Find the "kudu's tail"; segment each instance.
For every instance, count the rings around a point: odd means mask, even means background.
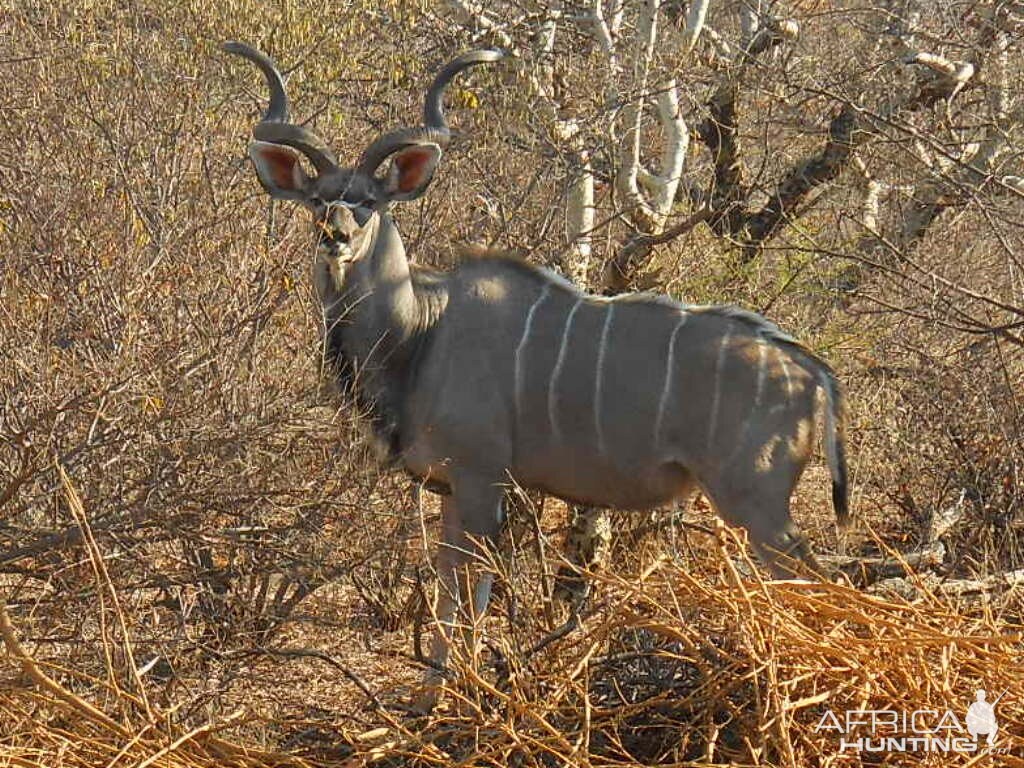
[[[825,447],[832,480],[832,499],[838,525],[844,529],[850,522],[848,476],[844,442],[845,408],[842,390],[830,369],[824,366],[819,373],[819,379],[825,395]]]

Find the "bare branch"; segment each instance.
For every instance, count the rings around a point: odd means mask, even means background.
[[[638,265],[644,263],[649,257],[654,246],[669,242],[689,232],[701,222],[707,221],[713,217],[715,211],[705,207],[678,225],[658,234],[648,235],[634,235],[606,265],[602,280],[602,288],[606,294],[615,294],[628,289]]]
[[[760,26],[760,22],[761,4],[760,0],[752,0],[752,2],[742,2],[739,9],[741,30],[741,46],[745,49],[749,48],[751,42],[754,38]]]
[[[835,179],[851,161],[856,146],[866,140],[869,134],[858,130],[858,112],[851,104],[843,106],[830,124],[828,141],[818,154],[806,160],[788,173],[780,183],[769,201],[760,211],[749,218],[746,228],[746,242],[744,248],[744,258],[748,260],[754,257],[763,243],[773,235],[783,223],[789,211],[793,211],[816,188]]]
[[[616,178],[616,189],[620,198],[620,204],[627,210],[635,226],[642,231],[651,232],[658,227],[649,207],[639,191],[637,179],[640,165],[640,151],[641,129],[644,103],[647,97],[647,85],[657,34],[657,16],[661,0],[643,0],[637,24],[636,39],[637,48],[635,61],[633,86],[637,95],[629,101],[623,110],[623,121],[625,128],[619,145],[619,168]]]
[[[510,50],[515,50],[517,46],[507,32],[486,13],[486,5],[482,3],[477,3],[470,0],[448,0],[447,3],[461,23],[471,29],[475,27],[492,35],[497,43]]]
[[[67,689],[48,676],[20,643],[4,606],[0,604],[0,634],[9,655],[21,664],[23,671],[35,681],[39,686],[59,700],[62,705],[84,717],[124,737],[131,736],[129,730],[114,720],[104,712]]]
[[[1009,112],[1009,85],[1006,35],[998,31],[992,38],[992,45],[996,49],[991,67],[992,71],[987,96],[990,118],[981,141],[966,145],[960,158],[943,158],[948,161],[939,165],[944,175],[927,180],[914,192],[910,209],[905,218],[899,241],[903,248],[911,247],[923,237],[931,225],[947,208],[964,206],[990,181],[998,160],[1006,151],[1008,134],[1011,122]],[[919,53],[915,60],[920,64],[922,56],[926,56],[924,63],[940,74],[938,79],[945,83],[951,99],[968,82],[975,72],[974,66],[967,62],[935,61],[939,58]],[[956,164],[956,170],[944,173]]]
[[[799,35],[799,25],[793,20],[772,18],[759,30],[743,53],[744,63],[748,63],[768,50],[784,42],[797,39]]]
[[[719,234],[740,232],[743,222],[743,204],[747,195],[744,163],[738,139],[736,106],[738,89],[736,81],[730,78],[722,82],[709,103],[711,115],[698,128],[698,134],[711,153],[715,171],[710,193],[708,197],[716,216],[711,223],[712,228]]]
[[[603,0],[592,0],[590,20],[592,27],[592,35],[602,51],[606,61],[608,72],[608,86],[606,90],[606,99],[609,106],[618,95],[615,87],[620,71],[620,64],[615,48],[613,33],[605,18],[603,6]]]

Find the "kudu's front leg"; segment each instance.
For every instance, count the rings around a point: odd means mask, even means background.
[[[496,540],[504,517],[504,488],[496,483],[464,482],[454,487],[452,493],[442,499],[443,540],[436,561],[437,576],[434,609],[437,624],[431,647],[430,659],[436,667],[427,671],[423,685],[423,691],[414,704],[415,709],[428,713],[436,703],[453,641],[461,635],[465,658],[472,658],[475,652],[475,624],[485,614],[495,574],[488,572],[473,576],[487,561],[485,546]]]

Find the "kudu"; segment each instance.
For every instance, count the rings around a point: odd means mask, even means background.
[[[326,324],[325,346],[342,385],[367,413],[390,458],[442,494],[443,545],[436,560],[440,583],[433,657],[440,667],[447,660],[448,635],[463,602],[482,614],[489,598],[490,578],[483,575],[472,591],[465,565],[475,556],[474,542],[496,538],[503,522],[506,491],[512,483],[592,506],[644,509],[680,500],[699,486],[727,522],[745,527],[757,552],[776,576],[792,576],[804,565],[815,571],[814,559],[789,517],[789,499],[811,453],[819,392],[824,395],[825,444],[832,477],[832,501],[840,523],[847,518],[847,480],[842,435],[841,391],[828,364],[759,315],[729,306],[688,306],[658,295],[625,295],[612,298],[586,295],[553,272],[506,258],[475,258],[447,273],[410,263],[389,210],[391,203],[416,199],[424,193],[451,135],[442,110],[442,94],[453,76],[468,67],[502,58],[500,51],[482,50],[460,55],[439,72],[426,96],[424,126],[388,133],[369,144],[354,168],[341,168],[331,150],[309,130],[290,122],[283,80],[268,56],[234,41],[224,48],[257,64],[271,90],[268,111],[254,129],[249,152],[262,185],[272,197],[304,202],[317,222],[314,278]],[[300,160],[304,155],[316,173],[308,176]]]

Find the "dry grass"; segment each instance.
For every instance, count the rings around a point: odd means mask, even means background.
[[[113,632],[107,649],[109,680],[95,680],[69,669],[44,671],[19,642],[6,612],[0,613],[0,635],[23,676],[0,693],[0,710],[8,720],[9,765],[227,766],[400,764],[405,765],[810,765],[859,764],[839,740],[890,735],[889,729],[840,734],[821,725],[845,724],[846,710],[932,711],[929,728],[949,709],[960,724],[977,687],[1002,696],[1000,744],[1011,750],[989,758],[1007,766],[1024,764],[1015,747],[1024,734],[1020,708],[1012,704],[1024,697],[1020,590],[1000,589],[973,603],[945,596],[940,586],[908,573],[907,581],[919,590],[913,602],[894,594],[871,594],[839,585],[763,582],[735,535],[721,528],[696,570],[659,556],[635,578],[593,573],[600,595],[580,630],[537,651],[513,633],[496,633],[491,655],[459,660],[446,700],[431,718],[407,719],[392,693],[367,691],[362,722],[345,726],[279,715],[271,725],[292,736],[288,752],[243,745],[220,734],[258,718],[249,706],[220,714],[201,726],[187,728],[148,701],[145,686],[133,685],[129,633]],[[978,755],[935,753],[931,762],[944,765],[975,765]],[[914,753],[888,756],[889,765],[930,764],[929,756]],[[102,693],[104,710],[73,690],[79,686]],[[343,665],[319,655],[363,686]],[[959,729],[939,736],[967,736]],[[114,605],[110,619],[123,618]]]

